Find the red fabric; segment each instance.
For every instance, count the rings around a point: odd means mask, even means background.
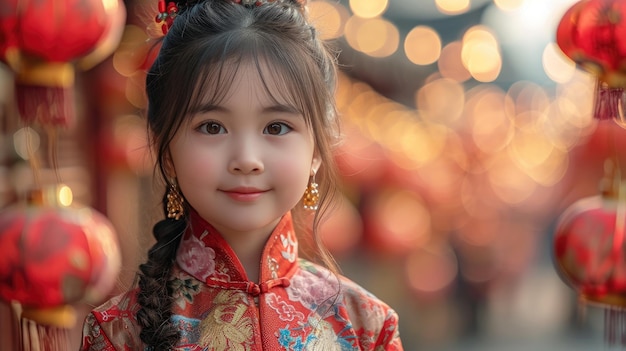
[[[398,329],[398,315],[387,305],[348,279],[336,276],[327,270],[297,257],[297,243],[290,214],[286,215],[277,226],[266,244],[262,260],[259,283],[249,281],[241,264],[224,239],[207,223],[194,213],[190,225],[180,245],[172,276],[175,300],[172,321],[180,329],[181,339],[175,350],[272,350],[402,350]],[[94,310],[87,318],[84,327],[82,351],[100,351],[142,349],[135,315],[138,308],[134,291],[115,298]]]

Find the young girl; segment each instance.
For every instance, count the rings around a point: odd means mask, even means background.
[[[333,95],[335,83],[335,60],[306,19],[303,0],[194,0],[167,7],[161,2],[159,18],[167,32],[147,79],[148,121],[161,175],[167,185],[163,202],[166,218],[154,226],[155,245],[149,250],[147,262],[140,266],[138,287],[105,303],[91,312],[85,320],[82,350],[312,350],[402,350],[395,311],[360,287],[335,272],[299,258],[293,220],[305,218],[303,212],[315,212],[314,227],[319,223],[320,212],[327,208],[333,187],[332,147],[338,134]]]

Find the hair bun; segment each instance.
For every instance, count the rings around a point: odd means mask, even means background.
[[[294,5],[300,12],[305,13],[306,11],[307,0],[181,0],[176,2],[169,0],[158,0],[158,12],[155,18],[155,22],[161,27],[163,35],[167,34],[175,19],[181,11],[192,7],[197,4],[212,1],[218,1],[229,2],[247,7],[256,7],[271,3],[280,3]]]

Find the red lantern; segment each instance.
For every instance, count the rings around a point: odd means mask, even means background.
[[[120,0],[49,0],[45,1],[23,0],[3,0],[0,4],[0,59],[16,72],[16,93],[21,117],[27,122],[37,121],[41,123],[56,126],[69,124],[73,118],[72,97],[72,89],[74,78],[74,61],[90,54],[101,45],[106,49],[89,58],[89,65],[93,65],[96,59],[100,60],[110,53],[109,47],[120,39],[121,30],[114,28],[124,22],[126,13]],[[120,21],[120,15],[124,20]]]
[[[598,119],[615,119],[619,121],[624,119],[622,108],[624,101],[624,90],[626,83],[626,2],[619,0],[583,0],[572,6],[561,19],[557,29],[556,40],[561,50],[581,68],[597,76],[597,85],[594,112],[594,117]]]
[[[103,215],[88,207],[61,206],[60,195],[66,187],[60,187],[47,193],[37,192],[30,204],[13,206],[0,212],[0,299],[8,302],[19,303],[22,318],[34,324],[36,329],[43,328],[45,332],[33,333],[28,330],[22,330],[23,337],[30,339],[44,338],[54,330],[62,336],[64,332],[76,324],[76,316],[71,305],[80,302],[86,302],[92,304],[100,303],[111,290],[121,267],[121,255],[114,230],[111,224]]]
[[[606,317],[605,336],[608,343],[613,344],[618,342],[626,346],[626,325],[622,325],[626,319],[626,186],[620,178],[618,172],[607,166],[607,175],[603,181],[601,195],[581,199],[569,207],[560,217],[554,239],[554,253],[555,265],[563,280],[576,290],[582,302],[596,304],[606,308]]]

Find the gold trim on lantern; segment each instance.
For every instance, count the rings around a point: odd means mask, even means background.
[[[601,297],[595,297],[583,295],[581,297],[582,300],[591,305],[597,305],[603,307],[611,306],[612,307],[626,308],[626,297],[618,294],[608,294]]]
[[[63,328],[71,328],[75,326],[77,321],[77,317],[74,308],[68,305],[63,305],[63,306],[48,308],[35,308],[23,307],[21,318],[28,319],[37,322],[38,324],[58,327]]]
[[[27,85],[49,86],[62,87],[71,87],[74,83],[74,68],[72,64],[65,62],[42,62],[33,60],[23,59],[20,63],[16,79],[19,83]]]

